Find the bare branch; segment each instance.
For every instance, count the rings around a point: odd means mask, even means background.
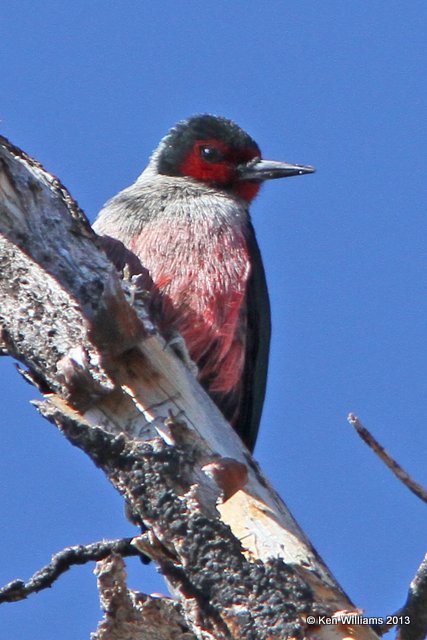
[[[374,452],[380,459],[405,486],[419,498],[423,501],[427,503],[427,491],[418,483],[412,479],[409,475],[390,455],[367,429],[363,426],[358,417],[350,413],[348,417],[348,421],[355,429],[358,434],[362,439]]]
[[[269,620],[268,633],[274,632],[274,637],[301,637],[304,627],[302,618],[313,606],[313,593],[296,570],[278,558],[262,563],[245,559],[241,545],[228,526],[215,516],[215,493],[211,490],[211,498],[203,494],[203,489],[195,487],[192,479],[194,466],[199,467],[195,450],[190,453],[189,448],[169,447],[159,438],[154,442],[141,444],[122,434],[115,436],[102,430],[77,421],[72,416],[60,415],[56,406],[46,401],[38,406],[43,415],[54,422],[61,423],[61,428],[70,441],[90,455],[94,462],[103,469],[116,487],[122,487],[133,511],[152,529],[151,545],[137,546],[145,553],[153,558],[175,593],[180,595],[185,613],[202,621],[213,638],[229,638],[231,626],[238,637],[248,637],[258,628],[259,638],[269,637],[261,634],[265,618]],[[183,430],[180,437],[184,445],[184,425],[176,425]]]
[[[395,626],[397,629],[396,640],[424,640],[427,636],[427,556],[426,554],[415,576],[410,585],[407,598],[405,605],[394,614],[387,617],[387,621],[375,628],[376,633],[381,636],[389,631]]]
[[[77,207],[57,180],[6,141],[0,142],[0,322],[7,351],[29,367],[28,379],[36,383],[46,398],[37,409],[58,426],[71,443],[85,451],[127,500],[134,515],[150,530],[139,547],[155,560],[179,599],[188,626],[198,638],[254,638],[258,640],[316,635],[316,639],[343,638],[351,633],[344,623],[331,627],[307,628],[305,621],[309,612],[356,610],[237,436],[191,374],[146,320],[143,301],[136,307],[108,261]],[[377,637],[369,627],[358,627],[353,636],[360,640],[373,640]]]
[[[82,565],[89,562],[102,560],[112,553],[118,554],[124,557],[140,556],[144,563],[150,562],[148,558],[140,553],[132,544],[132,538],[97,542],[86,545],[78,545],[66,548],[54,555],[50,563],[39,570],[26,582],[16,579],[0,589],[0,604],[7,602],[12,602],[24,599],[29,595],[47,588],[51,587],[58,577],[75,565]]]
[[[402,624],[398,624],[399,631],[397,636],[398,640],[424,640],[427,635],[427,556],[426,554],[415,576],[410,585],[407,600],[403,608],[396,614],[398,618],[402,620]]]

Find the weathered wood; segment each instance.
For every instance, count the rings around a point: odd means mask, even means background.
[[[177,602],[165,598],[146,596],[128,589],[126,585],[126,575],[124,563],[120,556],[114,555],[98,564],[96,571],[101,602],[104,618],[100,623],[95,633],[91,635],[91,640],[121,640],[129,638],[133,640],[195,640],[195,636],[188,629]]]
[[[277,638],[311,636],[330,638],[377,638],[369,627],[348,628],[340,624],[327,627],[306,626],[306,616],[355,609],[278,496],[262,476],[258,467],[190,371],[152,328],[137,283],[121,283],[81,213],[63,187],[40,166],[3,139],[0,152],[0,321],[7,350],[26,365],[47,399],[38,408],[45,417],[57,424],[69,440],[89,455],[127,499],[135,515],[150,531],[135,543],[157,562],[179,599],[188,625],[197,638]]]

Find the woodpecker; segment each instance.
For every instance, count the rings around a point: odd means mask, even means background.
[[[184,339],[191,359],[196,363],[200,382],[250,450],[254,449],[265,394],[270,338],[270,309],[264,269],[249,211],[249,206],[266,180],[313,173],[312,167],[263,160],[258,145],[245,131],[228,119],[211,115],[198,115],[178,123],[162,140],[150,159],[147,167],[135,182],[107,202],[94,223],[96,233],[111,239],[110,253],[120,264],[119,247],[123,246],[135,254],[148,271],[161,298],[162,324],[175,327]]]

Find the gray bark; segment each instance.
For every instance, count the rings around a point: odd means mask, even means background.
[[[40,413],[58,426],[71,443],[85,451],[130,504],[134,516],[148,529],[134,543],[157,563],[178,599],[184,637],[227,639],[233,638],[258,639],[314,636],[344,638],[350,631],[343,623],[326,627],[306,624],[307,616],[355,609],[229,425],[195,380],[190,367],[186,367],[156,332],[144,307],[145,296],[139,281],[121,281],[113,266],[109,263],[86,219],[60,182],[24,153],[1,138],[0,145],[0,321],[3,342],[8,352],[27,366],[28,376],[46,397],[38,406]],[[351,635],[372,640],[377,637],[369,627],[360,626]],[[124,637],[105,630],[96,637],[104,639]]]

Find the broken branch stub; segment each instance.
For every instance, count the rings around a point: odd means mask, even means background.
[[[35,162],[3,139],[0,146],[0,321],[3,341],[10,353],[28,366],[33,379],[47,398],[38,407],[43,416],[57,424],[71,442],[86,451],[128,501],[134,514],[150,531],[139,543],[154,558],[181,601],[187,622],[198,638],[276,638],[311,636],[330,638],[377,638],[369,626],[351,630],[340,624],[329,627],[305,626],[308,614],[355,609],[236,435],[187,368],[155,332],[139,304],[121,282],[84,217],[60,183]]]

